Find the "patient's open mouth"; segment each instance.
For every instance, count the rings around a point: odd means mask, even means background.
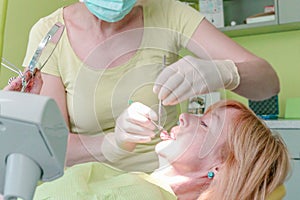
[[[162,130],[164,131],[161,131],[160,136],[161,139],[165,141],[166,140],[176,140],[176,138],[174,132],[171,130],[169,134],[166,130]]]

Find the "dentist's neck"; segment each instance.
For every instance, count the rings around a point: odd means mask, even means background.
[[[133,7],[133,8],[124,18],[117,22],[112,23],[103,21],[103,20],[98,19],[96,20],[100,29],[103,30],[110,30],[113,32],[118,32],[126,30],[130,30],[132,28],[143,27],[143,10],[141,6],[135,6],[137,7]]]

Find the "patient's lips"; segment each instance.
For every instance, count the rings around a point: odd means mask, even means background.
[[[160,136],[161,139],[165,141],[166,140],[176,140],[175,134],[174,134],[172,130],[170,133],[170,135],[166,130],[162,130],[164,131],[161,131]]]

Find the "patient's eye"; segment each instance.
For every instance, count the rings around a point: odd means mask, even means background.
[[[200,120],[200,125],[206,128],[208,127],[206,123],[204,121]]]

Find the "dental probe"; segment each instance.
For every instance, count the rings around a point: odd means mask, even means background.
[[[158,126],[162,127],[162,121],[161,123],[162,113],[163,115],[162,110],[162,105],[163,107],[162,102],[162,101],[163,100],[159,99],[158,112]],[[166,55],[163,55],[162,69],[164,69],[166,65]]]

